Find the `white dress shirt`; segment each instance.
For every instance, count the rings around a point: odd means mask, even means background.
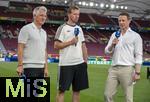
[[[105,53],[107,54],[111,54],[111,52],[113,56],[112,57],[112,66],[119,65],[134,66],[136,64],[142,64],[142,59],[143,51],[142,40],[139,34],[135,32],[129,28],[124,35],[120,34],[122,35],[118,38],[119,41],[117,45],[111,50],[113,51],[109,51],[108,49],[111,45],[114,38],[116,38],[115,35],[115,33],[113,33],[105,49]]]

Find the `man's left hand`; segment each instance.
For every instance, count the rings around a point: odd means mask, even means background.
[[[140,80],[140,74],[136,74],[136,72],[133,78],[134,81],[136,81]]]
[[[48,77],[48,68],[45,68],[44,71],[44,77]]]

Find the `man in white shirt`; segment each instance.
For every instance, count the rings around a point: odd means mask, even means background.
[[[47,35],[44,29],[42,29],[42,25],[45,23],[47,16],[47,8],[43,6],[38,6],[40,7],[36,7],[33,11],[33,17],[34,21],[33,22],[22,27],[19,34],[18,39],[18,63],[17,72],[20,77],[23,74],[25,74],[26,77],[43,77],[48,75],[47,57],[47,48],[46,50],[47,42]]]
[[[60,53],[59,60],[59,66],[58,83],[59,81],[58,88],[59,91],[58,91],[56,99],[56,102],[64,102],[64,95],[66,90],[70,90],[69,89],[72,83],[73,96],[72,94],[72,102],[79,102],[80,98],[79,95],[81,90],[86,89],[90,86],[88,86],[87,66],[87,49],[85,43],[85,39],[83,33],[83,32],[80,26],[76,24],[78,22],[79,16],[79,8],[76,6],[71,6],[68,10],[67,15],[68,13],[68,21],[64,24],[59,27],[56,33],[55,39],[54,48],[59,50],[59,55]]]
[[[105,102],[114,102],[113,100],[113,96],[114,96],[117,90],[118,85],[120,84],[124,92],[125,96],[126,102],[133,102],[133,83],[138,80],[140,79],[140,67],[141,69],[143,51],[142,44],[142,40],[139,34],[133,31],[129,26],[129,25],[131,21],[129,14],[126,12],[121,12],[118,19],[120,30],[118,31],[113,33],[105,49],[105,53],[108,54],[112,54],[112,64],[110,68],[108,73],[108,77],[106,82],[105,93],[104,91]]]

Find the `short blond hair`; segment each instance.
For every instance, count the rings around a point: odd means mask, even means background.
[[[67,14],[69,14],[73,11],[71,10],[80,10],[78,6],[74,5],[75,6],[70,6],[67,11]]]

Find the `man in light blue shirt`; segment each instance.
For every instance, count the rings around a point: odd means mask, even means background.
[[[107,80],[104,94],[105,98],[105,102],[113,102],[113,97],[115,94],[117,90],[117,86],[120,84],[124,92],[125,96],[126,102],[133,102],[133,82],[134,82],[140,79],[140,67],[141,69],[143,51],[142,44],[142,40],[139,34],[133,31],[129,26],[129,25],[131,21],[129,14],[126,12],[122,12],[119,16],[118,20],[120,29],[118,32],[114,32],[110,38],[110,39],[105,49],[105,53],[108,54],[112,54],[112,64],[109,70],[108,76]]]

